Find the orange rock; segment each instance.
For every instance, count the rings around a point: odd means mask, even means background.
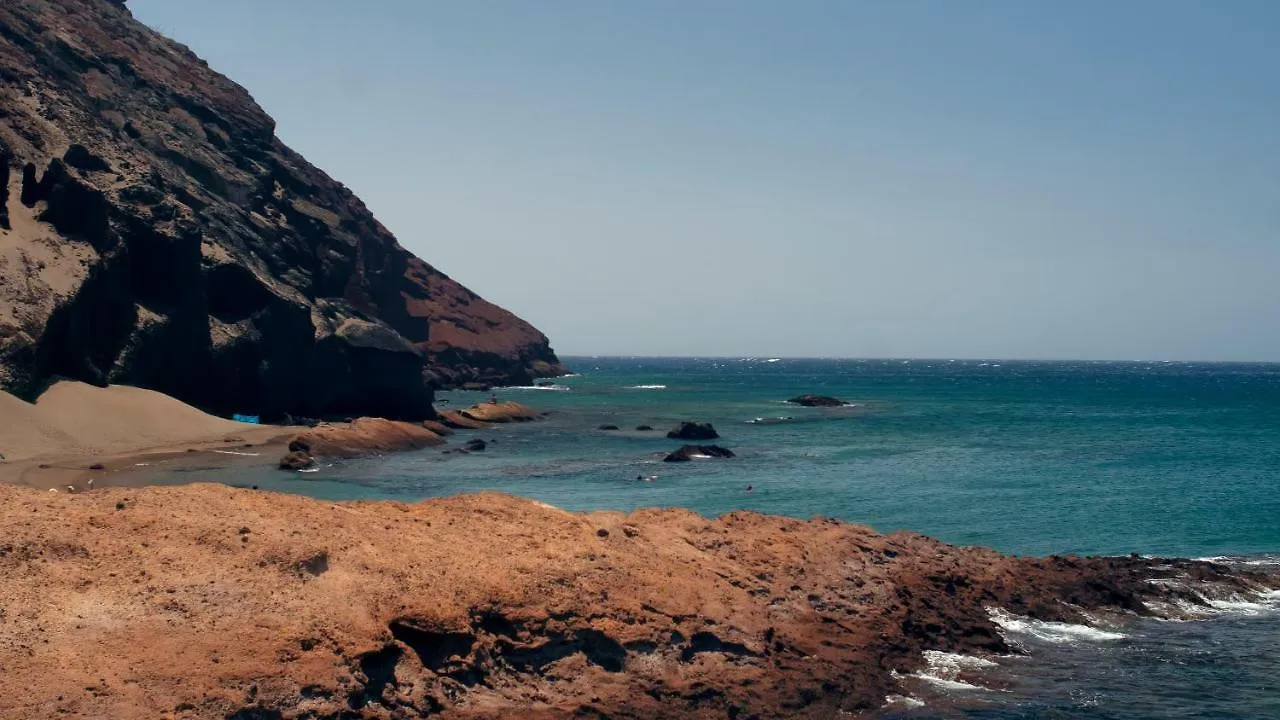
[[[322,424],[297,435],[289,441],[291,446],[309,448],[310,455],[318,457],[337,457],[346,458],[372,454],[417,449],[445,443],[441,437],[419,424],[375,418],[359,418],[348,424]]]
[[[491,423],[523,422],[537,420],[538,414],[534,409],[513,401],[496,403],[481,403],[460,412],[466,417],[476,421]]]
[[[1084,611],[1145,613],[1215,583],[1225,592],[1280,585],[1276,575],[1237,575],[1218,564],[1138,558],[1014,558],[979,548],[959,548],[906,532],[884,537],[865,527],[821,519],[806,521],[737,511],[712,520],[681,509],[573,514],[536,502],[491,493],[413,503],[326,501],[212,485],[111,488],[69,495],[0,484],[0,661],[0,718],[111,718],[115,720],[337,717],[557,718],[571,716],[722,718],[730,707],[741,717],[829,717],[873,711],[900,688],[890,671],[908,674],[923,666],[922,650],[999,654],[1010,651],[984,607],[995,606],[1043,620],[1084,622]]]
[[[442,437],[454,434],[452,429],[442,422],[437,420],[427,420],[422,422],[422,426],[426,429]]]
[[[454,410],[439,413],[439,420],[450,428],[457,429],[482,429],[489,426],[487,423],[481,422],[464,415],[462,411]]]

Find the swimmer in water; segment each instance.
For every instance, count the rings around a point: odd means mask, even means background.
[[[753,492],[753,485],[748,485],[746,489],[746,492]]]

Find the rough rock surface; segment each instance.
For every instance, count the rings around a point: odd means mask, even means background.
[[[1147,600],[1203,601],[1184,586],[1150,578],[1177,578],[1209,593],[1209,581],[1230,588],[1280,580],[1230,575],[1222,565],[1137,558],[1011,558],[984,549],[956,548],[911,533],[885,536],[855,525],[734,513],[713,521],[679,509],[579,515],[507,496],[479,495],[418,503],[338,503],[207,485],[54,494],[0,485],[0,581],[0,718],[293,718],[554,718],[830,717],[878,708],[887,694],[901,691],[890,672],[919,669],[925,648],[976,654],[1010,652],[984,608],[991,606],[1041,619],[1080,622],[1086,609],[1148,613]]]
[[[432,387],[472,382],[520,384],[562,371],[545,337],[527,323],[479,297],[402,248],[352,193],[281,143],[272,120],[241,87],[215,72],[189,50],[136,22],[123,4],[106,0],[8,0],[0,5],[0,388],[31,400],[53,376],[152,388],[218,414],[243,412],[274,420],[284,415],[364,415],[419,419],[431,417]]]
[[[698,458],[720,458],[724,459],[736,457],[731,450],[715,445],[685,445],[665,456],[664,462],[686,462]]]
[[[811,393],[807,393],[794,398],[788,399],[788,403],[794,404],[806,407],[839,407],[848,404],[843,401],[833,397],[817,395]]]
[[[294,436],[289,443],[291,453],[300,450],[314,457],[352,458],[366,455],[424,448],[444,444],[443,438],[420,424],[376,418],[358,418],[349,423],[325,423]]]
[[[462,415],[475,421],[486,423],[493,423],[528,422],[539,418],[537,411],[530,407],[513,401],[495,403],[482,403],[461,411]]]
[[[452,410],[439,413],[439,421],[451,429],[460,430],[469,430],[482,429],[490,426],[487,423],[475,420],[465,415],[461,411],[455,410]]]
[[[710,423],[701,423],[684,421],[667,433],[667,437],[672,439],[693,440],[704,440],[715,439],[720,437],[718,433]]]

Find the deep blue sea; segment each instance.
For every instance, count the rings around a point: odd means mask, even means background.
[[[822,515],[867,524],[881,531],[906,529],[960,544],[979,544],[1018,554],[1083,553],[1215,556],[1264,565],[1280,563],[1280,365],[1155,362],[1024,362],[1018,361],[568,358],[576,374],[549,387],[499,389],[498,394],[552,413],[545,421],[460,434],[494,441],[485,453],[443,456],[439,449],[338,464],[309,475],[236,471],[234,481],[328,498],[391,498],[404,500],[482,490],[501,490],[576,510],[680,505],[710,515],[741,508],[803,517]],[[928,678],[912,684],[925,707],[893,706],[889,717],[1056,718],[1280,718],[1280,616],[1273,605],[1241,603],[1201,623],[1140,622],[1097,635],[1024,628],[1019,636],[1032,655],[996,661],[989,690]],[[681,444],[634,427],[647,424],[663,431],[682,419],[712,422],[737,458],[662,464],[661,455]],[[848,407],[809,410],[784,401],[807,391],[852,402]],[[487,393],[441,393],[440,400],[456,408],[485,400]]]

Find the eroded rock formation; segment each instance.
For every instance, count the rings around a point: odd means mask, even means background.
[[[284,145],[274,134],[275,123],[241,87],[207,67],[193,52],[136,22],[122,3],[105,0],[12,0],[0,4],[0,388],[30,399],[54,376],[152,388],[218,413],[246,412],[274,419],[284,415],[373,415],[396,418],[430,418],[433,387],[466,383],[523,383],[562,371],[545,337],[527,323],[479,297],[401,247],[354,194]]]
[[[872,710],[903,689],[890,673],[919,670],[924,650],[997,655],[1012,652],[987,608],[1053,621],[1084,622],[1091,613],[1153,614],[1153,608],[1203,605],[1205,594],[1280,586],[1278,577],[1234,572],[1219,564],[1139,558],[1015,558],[976,548],[956,548],[913,534],[880,535],[864,527],[820,519],[805,521],[740,512],[712,520],[681,509],[575,515],[536,502],[495,495],[468,496],[410,504],[391,502],[340,503],[206,485],[49,494],[0,484],[0,576],[0,718],[146,718],[315,718],[782,718],[834,717]]]

